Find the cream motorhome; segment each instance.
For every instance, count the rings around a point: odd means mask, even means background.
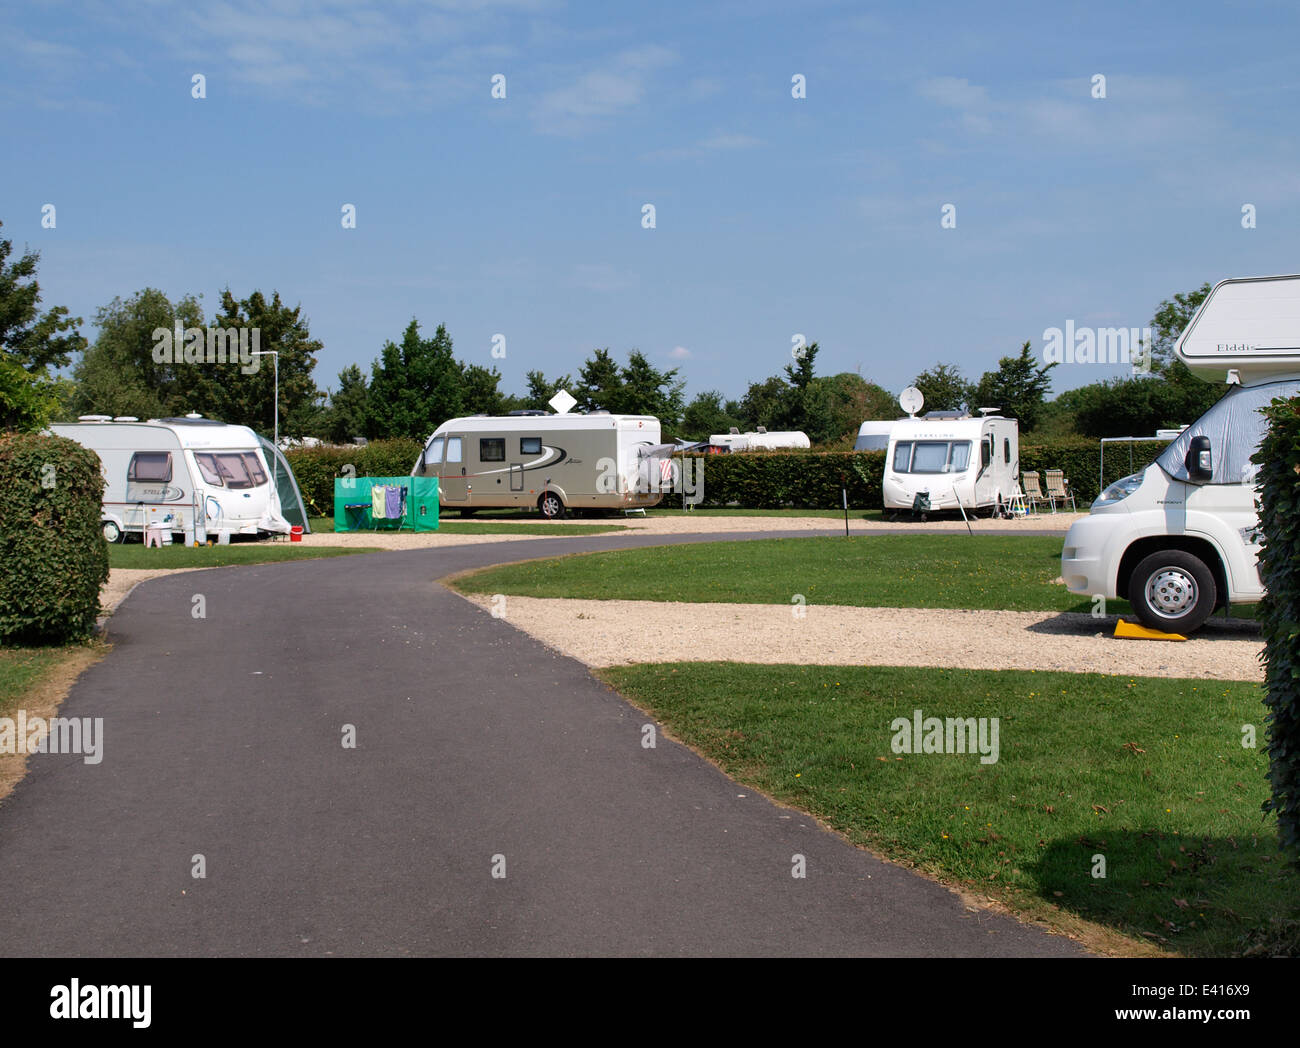
[[[280,471],[268,462],[262,440],[250,429],[196,416],[144,421],[126,417],[82,416],[78,422],[51,424],[50,431],[95,451],[101,460],[105,479],[102,513],[104,537],[114,543],[153,524],[175,533],[190,533],[201,540],[225,532],[235,535],[290,532],[291,525],[284,514],[276,484],[271,480]]]
[[[876,420],[867,420],[862,423],[855,441],[854,451],[884,451],[888,449],[889,438],[896,421]]]
[[[459,509],[464,516],[483,508],[536,507],[549,519],[561,518],[567,510],[648,508],[657,504],[670,486],[668,479],[674,445],[661,443],[660,421],[652,416],[523,412],[502,416],[475,416],[448,420],[431,435],[412,470],[412,476],[439,477],[439,502],[441,509]]]
[[[1008,512],[1019,472],[1017,420],[989,414],[976,418],[957,412],[931,412],[924,416],[902,419],[892,424],[882,482],[883,499],[886,512],[911,510],[919,493],[926,496],[931,511],[987,512],[999,515]]]
[[[1267,429],[1260,410],[1275,398],[1300,396],[1300,275],[1226,280],[1215,286],[1178,340],[1175,352],[1198,377],[1231,383],[1225,395],[1199,419],[1183,430],[1150,466],[1109,486],[1092,506],[1089,516],[1075,523],[1065,537],[1061,574],[1072,593],[1127,598],[1145,626],[1182,634],[1198,628],[1218,606],[1259,601],[1264,591],[1257,564],[1259,541],[1254,464],[1250,461]]]

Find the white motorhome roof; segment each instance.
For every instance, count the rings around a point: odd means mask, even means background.
[[[1212,381],[1224,381],[1230,370],[1236,370],[1243,385],[1300,373],[1300,275],[1271,276],[1222,280],[1211,291],[1177,341],[1175,352],[1197,376]]]
[[[169,434],[180,448],[200,450],[208,448],[227,449],[260,449],[259,438],[250,428],[222,423],[212,420],[190,420],[170,419],[141,422],[107,422],[79,421],[75,423],[56,423],[51,425],[51,431],[81,442],[79,435],[99,446],[127,448],[141,446],[141,440]]]
[[[979,418],[939,419],[915,418],[902,419],[893,424],[891,431],[891,442],[902,440],[931,438],[966,439],[978,438],[987,422],[1015,421],[999,416],[986,416]]]
[[[486,430],[524,431],[553,430],[590,430],[616,428],[623,421],[659,424],[659,419],[653,416],[605,414],[564,414],[562,415],[474,416],[453,418],[439,425],[436,433],[456,429],[471,432]]]
[[[859,429],[859,435],[867,436],[872,435],[881,435],[888,434],[896,423],[904,420],[867,420],[862,423]]]

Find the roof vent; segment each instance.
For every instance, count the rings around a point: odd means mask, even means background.
[[[194,412],[190,412],[185,415],[186,418],[193,419],[198,419],[203,418],[202,414]]]
[[[135,416],[117,416],[113,418],[113,422],[137,422],[140,420]]]
[[[78,417],[78,421],[85,422],[105,422],[112,421],[112,416],[106,415],[83,415]]]

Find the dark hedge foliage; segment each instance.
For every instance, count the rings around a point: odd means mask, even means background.
[[[1253,460],[1259,467],[1259,517],[1264,539],[1260,556],[1260,575],[1268,593],[1256,612],[1264,639],[1268,741],[1270,797],[1264,804],[1264,811],[1277,813],[1280,847],[1300,866],[1300,399],[1276,400],[1265,411],[1271,427]]]
[[[419,441],[408,437],[371,441],[367,446],[331,446],[293,449],[285,452],[311,516],[333,516],[334,479],[345,475],[362,476],[400,476],[409,474],[424,446]],[[352,466],[356,473],[345,474],[344,466]]]
[[[840,507],[841,473],[846,477],[850,507],[873,510],[882,506],[881,484],[885,459],[885,452],[839,452],[793,451],[785,452],[750,452],[704,456],[704,507],[737,506],[756,509],[784,508],[833,509]],[[1099,493],[1103,486],[1098,475],[1100,443],[1095,440],[1072,440],[1020,446],[1020,471],[1062,469],[1076,496],[1076,505],[1082,512]],[[1149,464],[1166,445],[1163,441],[1133,444],[1131,463],[1129,445],[1113,445],[1107,447],[1106,485]],[[664,504],[674,504],[674,497],[668,496]]]
[[[83,639],[91,634],[98,614],[100,589],[108,577],[108,551],[101,529],[101,507],[104,484],[98,455],[67,438],[34,434],[0,435],[0,643],[29,645],[66,643]]]

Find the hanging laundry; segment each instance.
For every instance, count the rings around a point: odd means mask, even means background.
[[[386,487],[382,485],[376,485],[371,487],[372,505],[372,520],[387,519]]]
[[[388,519],[400,519],[404,516],[405,488],[397,485],[386,486],[386,510]]]

